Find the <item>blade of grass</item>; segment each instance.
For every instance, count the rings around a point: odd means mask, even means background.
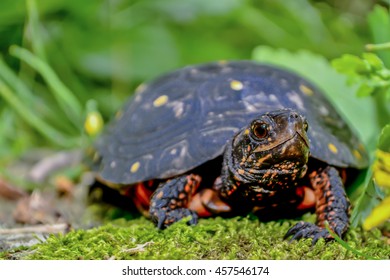
[[[46,57],[42,36],[41,31],[40,33],[41,27],[39,21],[39,15],[36,1],[34,0],[27,0],[26,3],[27,12],[28,16],[28,20],[26,24],[26,30],[28,31],[30,42],[31,40],[31,45],[34,52],[38,57],[45,61],[47,60]]]
[[[0,77],[5,80],[4,81],[10,85],[14,85],[13,86],[20,97],[27,103],[31,104],[34,100],[33,94],[30,91],[26,85],[20,82],[20,80],[4,62],[3,58],[1,56],[0,58]]]
[[[63,53],[56,44],[50,44],[50,47],[45,47],[46,43],[44,37],[47,31],[42,23],[39,15],[40,7],[43,7],[42,3],[36,0],[27,0],[26,3],[28,15],[28,20],[25,26],[24,35],[24,42],[31,42],[31,46],[33,53],[43,60],[47,62],[47,54],[56,53],[56,56],[50,56],[50,65],[55,69],[57,69],[57,76],[64,77],[63,81],[73,92],[77,92],[79,101],[88,98],[89,93],[85,90],[84,86],[80,81],[69,65],[69,61],[65,60]]]
[[[30,104],[30,108],[34,105],[40,108],[41,118],[46,118],[50,119],[51,123],[57,127],[57,130],[62,130],[71,134],[79,133],[79,129],[76,130],[74,126],[71,123],[63,121],[63,117],[59,115],[58,111],[53,110],[52,106],[48,106],[48,103],[44,102],[40,102],[33,93],[23,80],[14,73],[11,69],[4,61],[0,55],[0,77],[14,90],[16,95],[26,104]],[[41,93],[38,87],[35,87],[35,90]]]
[[[364,257],[365,259],[372,260],[378,260],[377,258],[370,256],[359,251],[351,247],[348,243],[343,240],[334,232],[333,232],[328,223],[329,222],[325,222],[325,226],[328,231],[333,238],[342,246],[347,250],[350,251],[356,255],[358,255]]]
[[[69,139],[36,116],[25,103],[21,102],[16,96],[14,92],[8,87],[2,79],[0,79],[0,94],[28,124],[35,128],[38,132],[52,142],[61,145],[59,146],[69,147],[74,146],[75,142]]]
[[[83,121],[83,108],[78,100],[75,96],[62,82],[53,70],[49,65],[26,49],[14,45],[10,47],[10,54],[16,57],[30,65],[34,69],[43,77],[51,89],[59,105],[66,114],[71,122],[78,128],[81,129],[81,125],[80,125]]]
[[[19,97],[24,100],[25,103],[29,104],[33,104],[34,102],[34,96],[32,92],[30,90],[14,73],[8,66],[0,56],[0,76],[8,85],[12,85]]]

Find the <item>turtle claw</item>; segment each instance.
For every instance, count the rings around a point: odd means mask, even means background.
[[[164,223],[166,219],[166,216],[164,211],[163,213],[161,213],[157,214],[157,216],[152,218],[153,221],[156,225],[158,229],[163,229],[164,227]]]
[[[311,223],[305,222],[300,222],[298,223],[288,230],[284,237],[285,240],[291,236],[293,237],[289,240],[290,244],[293,240],[298,240],[304,238],[312,238],[312,245],[314,245],[320,238],[324,238],[325,241],[330,241],[328,240],[334,239],[332,237],[326,229],[318,227],[318,226]]]
[[[190,225],[195,225],[198,221],[198,217],[197,213],[193,211],[186,208],[178,208],[168,211],[161,210],[153,212],[152,215],[152,219],[153,221],[159,229],[164,229],[176,222],[190,216],[192,218],[186,223]]]

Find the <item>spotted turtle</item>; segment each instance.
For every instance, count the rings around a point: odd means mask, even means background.
[[[188,216],[189,224],[197,224],[198,217],[242,215],[253,213],[263,220],[276,219],[298,215],[308,211],[316,211],[317,223],[299,222],[285,234],[292,239],[312,238],[314,243],[320,238],[333,239],[325,227],[326,222],[337,235],[342,236],[348,230],[350,204],[345,192],[344,185],[353,174],[367,166],[367,153],[356,135],[318,88],[308,81],[293,73],[273,66],[247,61],[232,61],[211,63],[186,67],[158,78],[146,85],[142,84],[95,144],[98,181],[117,189],[136,204],[138,209],[162,229]]]

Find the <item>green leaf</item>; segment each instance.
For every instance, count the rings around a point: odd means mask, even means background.
[[[377,72],[378,76],[385,80],[390,80],[390,70],[385,68]]]
[[[356,76],[358,72],[359,73],[366,73],[370,72],[370,65],[357,56],[349,54],[344,54],[341,58],[335,59],[332,61],[332,65],[334,69],[335,69],[340,73],[342,73],[351,76]]]
[[[382,130],[379,140],[378,145],[378,149],[379,149],[385,152],[390,152],[390,124],[387,124]]]
[[[368,181],[363,185],[365,186],[362,193],[355,206],[352,213],[350,221],[352,227],[356,227],[364,222],[364,221],[369,215],[374,207],[378,205],[383,199],[384,195],[373,179],[372,174],[371,168],[368,172],[366,181]]]
[[[356,95],[359,97],[366,97],[371,95],[374,90],[374,88],[365,83],[366,84],[362,84],[358,89]]]
[[[373,79],[368,81],[369,85],[373,87],[377,90],[379,94],[385,94],[385,90],[390,86],[390,81],[384,81],[381,79],[377,77],[373,77]]]
[[[372,68],[376,71],[380,70],[384,68],[384,64],[383,62],[376,54],[372,53],[363,53],[362,55],[363,59],[367,61]]]

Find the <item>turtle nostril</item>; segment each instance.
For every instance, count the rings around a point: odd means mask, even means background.
[[[291,113],[290,118],[295,119],[299,118],[299,115],[296,113]]]

